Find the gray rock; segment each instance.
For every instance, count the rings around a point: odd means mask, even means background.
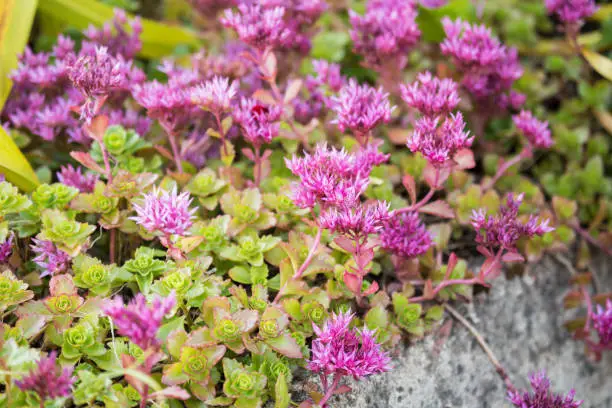
[[[583,344],[572,340],[562,325],[568,316],[562,307],[562,299],[568,288],[569,271],[555,260],[548,258],[539,264],[531,266],[528,274],[507,280],[502,277],[495,281],[490,293],[478,295],[472,304],[457,307],[480,332],[507,371],[516,387],[523,388],[528,385],[527,375],[546,368],[554,390],[563,392],[575,387],[578,398],[585,399],[584,408],[612,408],[612,356],[609,352],[598,364],[585,357]],[[403,348],[394,360],[394,368],[391,372],[357,383],[352,383],[353,393],[331,399],[331,407],[413,408],[499,408],[512,406],[507,402],[504,384],[472,335],[460,324],[453,322],[450,336],[445,340],[435,333],[424,340]],[[600,284],[612,280],[608,262],[604,260],[597,269]],[[293,396],[297,401],[306,398],[303,387],[298,380]]]

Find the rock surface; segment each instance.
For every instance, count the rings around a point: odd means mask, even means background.
[[[607,353],[600,362],[594,363],[586,358],[582,344],[571,339],[562,324],[567,316],[562,310],[562,299],[568,288],[569,270],[554,259],[548,258],[536,265],[532,265],[528,274],[504,281],[503,276],[495,282],[490,293],[477,296],[471,305],[457,307],[479,331],[508,372],[515,386],[522,388],[528,385],[527,375],[546,368],[554,390],[563,392],[575,387],[577,396],[585,401],[581,408],[612,408],[612,353]],[[481,348],[470,333],[462,326],[453,321],[450,337],[442,342],[436,334],[403,349],[395,359],[393,371],[353,385],[353,392],[345,396],[337,397],[330,402],[333,408],[359,408],[363,407],[382,408],[503,408],[512,406],[507,402],[505,387]],[[611,260],[603,259],[596,268],[599,282],[608,287],[612,279]],[[298,400],[306,398],[302,386],[297,384],[293,397]]]

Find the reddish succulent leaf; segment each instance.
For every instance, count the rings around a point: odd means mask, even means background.
[[[501,272],[501,264],[497,258],[493,257],[489,257],[491,258],[487,258],[481,267],[480,272],[483,280],[488,279],[493,279],[497,277]]]
[[[284,99],[284,103],[286,104],[291,102],[299,93],[302,86],[303,81],[300,79],[295,79],[290,81],[285,92]]]
[[[423,171],[423,175],[425,180],[429,187],[436,190],[440,188],[446,181],[450,175],[451,168],[443,168],[439,169],[428,163]]]
[[[150,399],[165,398],[175,399],[182,400],[186,400],[190,398],[190,394],[185,390],[180,387],[176,386],[171,386],[173,387],[168,387],[160,391],[152,393],[149,397]]]
[[[411,204],[414,204],[416,201],[416,184],[413,176],[408,174],[403,177],[402,182],[407,191],[408,192]]]
[[[93,118],[90,125],[85,125],[84,129],[88,135],[90,137],[94,140],[101,142],[103,139],[104,134],[109,124],[109,120],[108,116],[104,115],[99,115]]]
[[[502,256],[502,261],[508,263],[523,262],[526,260],[525,259],[520,253],[516,252],[508,252]]]
[[[453,159],[456,163],[455,168],[461,170],[467,169],[471,169],[475,167],[475,163],[473,151],[470,149],[462,149],[455,155]]]
[[[87,168],[93,171],[100,173],[104,173],[106,171],[99,164],[95,162],[89,153],[85,152],[70,152],[70,156],[82,165]]]
[[[241,151],[243,155],[252,161],[255,161],[255,156],[253,150],[249,148],[242,148]]]
[[[442,218],[446,218],[451,219],[455,217],[454,211],[449,205],[446,201],[438,200],[431,203],[427,204],[420,208],[419,207],[419,212],[425,213],[437,216]]]
[[[252,98],[269,105],[273,105],[276,104],[276,101],[272,94],[269,91],[261,89],[258,89],[253,93]]]
[[[592,274],[588,272],[584,272],[586,273],[581,273],[571,277],[570,281],[572,284],[583,285],[589,285],[592,281]]]
[[[612,292],[607,292],[609,293],[603,293],[595,295],[592,298],[593,302],[596,304],[603,306],[605,305],[607,300],[611,300],[612,302]]]
[[[172,153],[167,149],[164,147],[160,145],[155,145],[154,148],[158,153],[168,160],[172,161],[173,160],[174,160]]]
[[[356,293],[360,293],[361,291],[362,279],[360,276],[353,274],[349,272],[345,272],[343,278],[343,280],[345,284],[351,292]]]
[[[364,296],[368,296],[377,292],[379,288],[379,284],[375,281],[371,283],[367,290],[363,291],[362,295]]]
[[[582,293],[578,291],[572,291],[568,293],[564,297],[563,301],[565,310],[566,309],[572,309],[578,307],[582,304],[583,298]]]

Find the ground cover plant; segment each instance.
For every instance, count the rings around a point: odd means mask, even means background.
[[[505,283],[504,273],[529,273],[529,264],[553,255],[574,273],[563,306],[576,311],[565,327],[594,362],[612,348],[612,296],[604,291],[588,268],[594,253],[612,254],[612,207],[610,86],[612,63],[605,55],[612,44],[612,9],[589,0],[416,1],[185,0],[147,3],[127,0],[48,1],[11,3],[5,7],[11,41],[0,33],[3,53],[23,41],[18,60],[3,62],[3,95],[0,161],[0,407],[208,407],[332,407],[337,395],[350,393],[352,381],[393,370],[394,351],[426,336],[437,336],[444,319],[454,318],[475,334],[507,387],[509,407],[577,408],[587,396],[554,392],[544,371],[532,374],[530,390],[516,389],[503,367],[503,349],[493,354],[456,306]],[[308,373],[306,400],[291,395],[297,370]]]

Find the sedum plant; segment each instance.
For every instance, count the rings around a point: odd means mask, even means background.
[[[465,323],[453,305],[471,301],[493,286],[504,285],[503,275],[511,263],[514,271],[549,254],[574,253],[577,268],[563,305],[577,313],[566,325],[574,338],[585,343],[588,355],[599,361],[612,347],[612,301],[607,293],[597,293],[592,275],[584,271],[596,250],[609,254],[612,240],[612,180],[609,175],[610,85],[596,75],[580,34],[585,20],[597,10],[594,0],[487,2],[482,8],[459,1],[376,0],[358,1],[188,1],[184,21],[207,42],[206,51],[186,47],[156,60],[142,43],[142,22],[119,9],[104,27],[61,33],[53,44],[39,37],[22,54],[10,77],[14,87],[0,114],[3,125],[36,169],[42,183],[28,193],[18,190],[18,176],[7,170],[0,182],[0,359],[1,406],[45,407],[94,406],[119,407],[332,407],[338,396],[352,391],[352,382],[393,370],[393,348],[436,334],[449,314]],[[518,391],[497,359],[491,359],[507,388],[509,402],[518,407],[579,407],[573,393],[554,395],[544,374],[531,377],[532,392]],[[601,50],[610,41],[607,26],[590,21],[588,29],[601,28]],[[295,381],[305,382],[306,396],[293,392]]]

